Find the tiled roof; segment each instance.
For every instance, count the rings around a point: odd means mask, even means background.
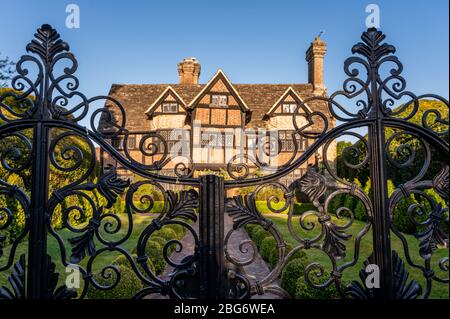
[[[134,130],[139,130],[140,126],[144,130],[145,125],[142,119],[146,110],[161,94],[170,85],[188,105],[203,88],[206,84],[191,85],[169,84],[143,84],[139,85],[133,84],[113,84],[108,94],[116,99],[122,104],[125,109],[127,118],[127,126],[133,127]],[[303,99],[310,97],[313,93],[313,88],[311,84],[232,84],[242,99],[243,99],[252,112],[251,121],[246,127],[259,127],[264,126],[263,117],[288,88],[292,87],[299,95]]]

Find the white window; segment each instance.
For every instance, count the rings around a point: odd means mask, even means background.
[[[178,104],[176,103],[163,103],[162,106],[163,113],[177,113],[178,111]]]
[[[211,100],[211,104],[215,106],[227,106],[227,96],[225,95],[212,95]]]
[[[282,112],[285,113],[294,113],[297,107],[297,104],[293,103],[283,103],[282,108]]]

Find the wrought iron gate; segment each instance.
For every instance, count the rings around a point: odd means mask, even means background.
[[[383,42],[385,35],[372,28],[363,33],[361,42],[352,47],[353,55],[345,61],[344,70],[348,78],[341,89],[327,97],[321,96],[305,99],[292,117],[297,134],[313,143],[302,153],[293,137],[295,149],[292,158],[276,168],[258,156],[236,155],[227,166],[228,179],[214,175],[197,176],[193,162],[175,165],[172,177],[157,173],[169,162],[167,144],[157,132],[147,132],[139,146],[139,151],[146,156],[164,148],[163,158],[149,165],[137,162],[127,149],[126,115],[119,101],[107,96],[88,98],[78,90],[77,62],[69,47],[49,25],[43,25],[27,47],[28,55],[24,55],[17,64],[17,75],[12,81],[13,90],[2,93],[0,100],[0,152],[1,156],[0,205],[0,274],[10,270],[10,275],[1,277],[0,298],[85,298],[90,290],[113,290],[125,277],[124,267],[113,263],[99,267],[94,264],[100,255],[121,254],[142,287],[133,297],[150,298],[159,295],[175,298],[243,298],[270,293],[285,297],[287,293],[278,286],[279,277],[289,260],[300,251],[321,251],[329,266],[315,259],[304,269],[304,281],[319,290],[334,284],[341,298],[428,298],[435,284],[448,285],[448,253],[435,257],[435,251],[448,246],[448,167],[444,159],[448,154],[448,101],[436,95],[417,95],[406,90],[406,81],[402,76],[403,66],[394,54],[396,48]],[[275,239],[277,257],[269,274],[255,280],[243,269],[254,262],[259,250],[251,240],[240,241],[233,253],[231,238],[251,224],[259,225]],[[173,270],[157,276],[147,248],[150,237],[169,226],[192,239],[192,251],[177,261],[172,257],[185,249],[180,238],[170,240],[161,248],[166,266]],[[352,170],[368,169],[371,192],[356,183],[341,176],[328,156],[338,137],[351,136],[354,141],[342,151],[342,164]],[[330,209],[334,199],[344,194],[355,198],[365,213],[360,229],[353,235],[349,233],[355,222],[355,215],[348,206]],[[406,218],[414,227],[418,246],[411,247],[409,239],[395,224],[397,206],[410,199]],[[115,167],[100,167],[96,148],[100,148],[140,179],[131,182],[118,176]],[[278,180],[301,166],[313,155],[320,159],[301,178],[287,187]],[[80,289],[68,288],[57,271],[77,264],[82,276]],[[358,278],[346,283],[342,276],[361,261],[361,245],[365,240],[371,251]],[[364,269],[370,263],[380,268],[380,288],[369,288],[364,282],[368,275]],[[305,105],[315,101],[326,103],[331,114],[340,123],[335,128],[324,113],[306,110]],[[287,212],[286,225],[294,245],[288,250],[285,236],[270,216]],[[390,189],[388,180],[391,169],[395,171],[406,170],[412,175]],[[311,203],[311,209],[296,217],[294,213],[295,199]],[[261,192],[267,189],[271,192],[264,202],[271,214],[263,214],[257,200]],[[244,196],[225,198],[229,190],[255,187]],[[119,134],[124,136],[122,153],[113,147],[108,141]],[[135,234],[135,219],[153,216],[139,234]],[[115,129],[108,132],[98,130],[97,123],[100,116]],[[162,212],[156,217],[151,213],[156,206],[156,191],[163,205]],[[164,191],[165,184],[178,184],[185,188],[179,192]],[[258,148],[276,142],[267,137],[258,139]],[[408,275],[411,269],[420,272],[422,283]],[[135,253],[123,247],[132,240],[136,240]],[[423,109],[423,100],[438,101],[430,108]],[[232,228],[224,228],[226,218],[232,218]],[[354,248],[348,260],[347,246],[351,241]],[[307,125],[298,125],[299,110]],[[244,260],[235,253],[252,255]],[[92,108],[99,101],[104,104],[99,108]]]

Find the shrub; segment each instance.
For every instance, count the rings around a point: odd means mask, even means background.
[[[163,256],[163,247],[158,243],[154,241],[151,240],[147,242],[146,249],[145,248],[146,254],[154,266],[155,272],[158,276],[160,274],[164,271],[166,264],[166,263]]]
[[[163,247],[167,242],[168,241],[164,238],[159,236],[154,235],[156,236],[151,236],[151,240],[156,242],[160,244]]]
[[[177,224],[171,224],[165,227],[174,231],[178,239],[181,239],[186,235],[187,229],[181,225]]]
[[[291,261],[293,259],[300,259],[303,261],[304,265],[307,265],[309,263],[308,260],[307,256],[304,250],[303,249],[299,249],[290,257]],[[294,247],[290,244],[287,244],[286,249],[286,254],[293,250]]]
[[[270,259],[270,255],[273,248],[277,248],[277,244],[276,240],[272,236],[268,236],[263,239],[261,243],[260,253],[262,257],[265,261],[269,261]]]
[[[281,281],[280,286],[292,296],[296,296],[297,283],[298,279],[304,275],[305,265],[301,259],[296,258],[287,263],[282,272]]]
[[[245,229],[250,237],[251,237],[252,232],[256,227],[257,229],[257,225],[253,224],[247,224],[245,227]]]
[[[174,230],[168,227],[163,227],[163,228],[154,234],[157,236],[159,236],[167,240],[167,241],[175,239],[180,239],[184,236],[181,236],[181,234],[177,234]],[[180,236],[182,237],[179,237]]]
[[[295,298],[298,299],[336,299],[340,297],[337,291],[334,282],[329,286],[325,288],[315,288],[308,284],[303,275],[297,279],[296,285]],[[310,280],[318,285],[319,280],[313,278],[316,278],[313,273]]]
[[[89,288],[87,295],[89,299],[129,299],[133,297],[143,286],[140,280],[132,269],[123,265],[117,265],[120,273],[120,280],[114,288],[106,290],[97,289],[91,285]],[[103,286],[109,286],[115,282],[115,278],[118,278],[113,275],[108,279],[104,279],[100,272],[94,276],[94,280],[99,284]]]
[[[131,269],[132,269],[131,265],[129,261],[125,256],[126,255],[120,255],[111,263],[115,265],[128,267]],[[155,272],[155,269],[153,264],[151,260],[149,259],[148,258],[147,263],[148,267],[154,272]],[[135,261],[137,260],[137,256],[134,252],[132,255],[133,260]],[[143,272],[143,270],[140,264],[138,263],[136,263],[138,267],[139,270]]]
[[[354,216],[356,220],[365,221],[363,222],[367,221],[367,212],[365,207],[362,201],[360,200],[358,200],[354,212]],[[364,192],[369,196],[371,196],[371,181],[369,177],[364,187]]]
[[[273,247],[270,252],[270,254],[268,262],[269,266],[273,269],[276,265],[279,259],[278,247]]]
[[[300,215],[308,211],[315,211],[318,209],[311,203],[294,203],[293,214],[294,215]]]
[[[408,234],[412,234],[416,232],[416,225],[412,222],[410,217],[408,213],[408,208],[416,202],[411,194],[411,197],[401,199],[397,204],[393,212],[392,222],[399,231]]]
[[[249,234],[252,239],[254,239],[255,236],[258,231],[262,229],[262,227],[258,225],[253,225],[256,226],[252,228],[250,233]]]
[[[259,249],[264,238],[270,236],[270,233],[265,230],[262,228],[258,229],[254,234],[254,237],[252,238],[255,244]]]

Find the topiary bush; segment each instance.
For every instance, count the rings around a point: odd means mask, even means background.
[[[273,269],[276,265],[279,259],[279,256],[278,247],[273,247],[270,252],[270,257],[269,255],[268,263],[271,269]]]
[[[113,260],[112,264],[120,266],[123,266],[128,267],[132,269],[131,265],[129,261],[125,256],[126,255],[120,255],[114,260]],[[155,272],[155,269],[153,264],[151,260],[149,259],[148,258],[147,263],[148,267],[154,272]],[[138,268],[141,272],[144,272],[141,265],[138,263],[136,263]],[[137,260],[137,256],[134,252],[132,255],[133,260],[135,261]]]
[[[159,236],[167,240],[167,241],[175,239],[180,239],[184,236],[181,236],[181,234],[176,235],[178,234],[171,228],[167,227],[163,227],[163,228],[154,234],[157,236]]]
[[[181,239],[186,235],[187,231],[187,229],[181,225],[177,224],[171,224],[165,227],[171,229],[175,232],[176,236],[177,239]]]
[[[307,255],[303,249],[298,249],[290,258],[291,260],[297,258],[302,260],[305,265],[309,264],[308,260]],[[286,255],[292,251],[294,247],[290,244],[287,244],[286,247]]]
[[[335,284],[333,283],[329,286],[325,288],[315,288],[308,284],[305,279],[303,275],[298,278],[296,284],[295,299],[336,299],[341,298],[337,291]],[[311,281],[317,284],[319,283],[319,279],[313,275],[311,277]]]
[[[151,240],[150,239],[147,243],[145,250],[145,254],[146,254],[148,258],[147,262],[152,264],[153,266],[152,270],[154,271],[156,275],[157,275],[161,274],[164,270],[166,265],[166,262],[163,256],[163,246],[161,246],[158,242]],[[136,254],[137,250],[135,247],[131,253]]]
[[[281,280],[280,285],[284,290],[292,296],[296,296],[297,284],[298,279],[304,275],[305,265],[301,259],[295,258],[288,262],[284,268],[282,272]]]
[[[268,236],[263,239],[261,243],[260,253],[263,259],[267,262],[270,260],[271,251],[272,251],[274,247],[276,250],[277,246],[277,243],[274,237],[270,236]]]
[[[255,236],[258,231],[262,229],[262,227],[258,225],[254,224],[254,226],[255,227],[251,228],[251,232],[249,234],[252,239],[254,239]]]
[[[408,210],[410,206],[417,203],[413,198],[412,194],[410,197],[401,199],[397,204],[393,212],[392,218],[392,222],[397,229],[401,232],[409,234],[414,234],[417,230],[416,226],[411,219],[408,213]],[[417,221],[420,221],[420,218],[417,218]]]
[[[255,232],[253,238],[252,238],[255,244],[258,248],[260,248],[263,240],[267,237],[270,236],[270,233],[265,230],[261,228],[257,231]]]
[[[251,234],[253,230],[258,226],[254,224],[247,224],[245,227],[245,229],[249,236],[251,237]]]
[[[142,282],[140,280],[132,269],[123,265],[118,265],[117,267],[120,273],[120,280],[114,288],[106,290],[97,289],[90,284],[87,295],[88,299],[129,299],[133,297],[137,292],[143,288]],[[99,284],[103,286],[109,286],[115,282],[116,277],[113,274],[110,279],[106,279],[100,274],[102,273],[98,273],[94,276],[94,280]]]
[[[151,240],[156,242],[160,244],[163,250],[168,241],[164,238],[159,236],[153,236],[152,235]],[[170,256],[174,251],[176,247],[176,245],[175,244],[171,244],[168,248],[168,255]]]

